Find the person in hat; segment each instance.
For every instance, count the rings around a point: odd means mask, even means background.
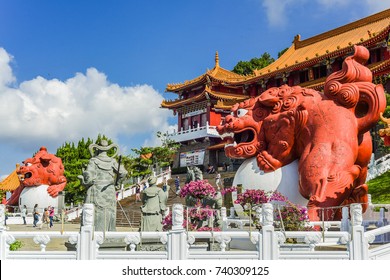
[[[157,185],[157,178],[153,176],[148,179],[149,187],[143,191],[142,200],[141,212],[142,214],[140,231],[162,231],[162,224],[163,216],[167,208],[166,204],[167,200],[167,194],[169,190],[165,192],[159,187]]]

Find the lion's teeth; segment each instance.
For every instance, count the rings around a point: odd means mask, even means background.
[[[228,137],[233,138],[234,137],[234,133],[222,133],[224,134],[220,135],[221,139],[228,138]]]
[[[237,146],[237,142],[235,141],[234,140],[233,147],[236,147]]]

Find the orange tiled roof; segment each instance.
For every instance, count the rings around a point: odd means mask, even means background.
[[[208,97],[212,97],[215,99],[223,101],[228,101],[235,102],[232,105],[236,103],[244,100],[248,98],[248,96],[244,95],[234,94],[215,91],[211,90],[208,86],[206,86],[204,91],[201,93],[197,95],[190,98],[185,99],[167,100],[163,100],[161,104],[161,107],[166,108],[177,108],[182,106],[191,104],[198,101],[203,100],[207,98],[206,95],[208,95]]]
[[[310,65],[323,61],[328,58],[337,57],[351,52],[354,44],[370,46],[379,42],[384,39],[390,29],[390,9],[384,11],[343,26],[318,35],[302,41],[300,39],[300,35],[296,36],[292,45],[282,56],[273,63],[264,68],[255,71],[255,79],[273,77],[278,73],[289,72],[298,69],[302,69]]]
[[[230,71],[223,68],[219,66],[219,57],[218,52],[216,52],[215,59],[215,67],[211,70],[207,70],[206,73],[191,80],[187,81],[183,83],[172,84],[168,84],[166,88],[166,92],[178,92],[186,88],[194,87],[199,84],[205,84],[208,80],[211,81],[223,82],[230,83],[235,82],[242,81],[249,78],[248,76],[243,76]]]
[[[10,191],[14,191],[20,184],[19,178],[16,172],[16,170],[14,170],[9,176],[2,181],[0,183],[0,190]]]
[[[371,71],[374,75],[385,71],[387,73],[390,68],[390,60],[384,60],[386,61],[382,61],[368,65],[367,66]],[[319,91],[323,89],[325,81],[327,77],[323,77],[312,81],[309,81],[304,83],[300,83],[299,86],[306,88],[310,88],[312,89],[319,90]]]

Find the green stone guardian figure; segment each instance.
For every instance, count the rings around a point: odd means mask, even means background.
[[[90,159],[87,167],[79,177],[82,183],[87,189],[87,193],[85,199],[85,203],[92,203],[95,207],[95,220],[95,231],[116,231],[116,188],[118,187],[118,183],[128,174],[124,167],[115,158],[118,152],[118,145],[114,144],[108,145],[107,140],[101,140],[100,145],[96,144],[91,144],[89,148],[92,158]],[[112,149],[116,149],[114,155],[108,156],[107,152]]]
[[[140,231],[155,231],[162,232],[162,222],[164,214],[167,209],[166,205],[168,196],[169,188],[165,192],[160,188],[156,186],[157,178],[152,176],[148,179],[149,187],[143,191],[142,196],[142,201],[141,212],[142,214]]]

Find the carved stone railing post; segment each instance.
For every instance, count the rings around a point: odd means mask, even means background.
[[[50,241],[51,240],[49,236],[47,235],[38,235],[34,237],[33,240],[35,243],[40,245],[41,251],[41,252],[45,252],[46,251],[46,247],[47,245]]]
[[[351,259],[356,260],[363,260],[368,259],[368,242],[365,237],[364,230],[364,226],[362,226],[363,219],[362,210],[362,205],[355,203],[350,205],[351,225],[351,232],[350,230],[352,240],[349,245],[351,254]]]
[[[224,233],[215,233],[215,240],[219,243],[220,247],[220,249],[223,253],[225,251],[227,246],[230,242],[231,241],[231,237],[223,234]]]
[[[222,225],[222,229],[223,231],[227,230],[227,211],[226,207],[222,207],[221,210],[221,215]]]
[[[261,207],[257,207],[255,213],[256,220],[257,220],[259,224],[262,224],[262,217],[263,219],[262,214],[262,209]]]
[[[262,259],[267,260],[278,259],[278,241],[275,234],[274,230],[273,221],[274,223],[273,214],[273,205],[270,203],[264,203],[262,206],[262,227],[261,231],[262,237]]]
[[[5,223],[5,206],[4,204],[0,204],[0,260],[5,260],[7,257],[9,249],[9,244],[7,247],[7,235]]]
[[[96,254],[97,248],[96,239],[94,236],[94,205],[89,203],[85,203],[83,207],[82,220],[83,218],[83,224],[80,230],[80,243],[77,248],[78,252],[78,256],[83,260],[92,260],[96,259]]]
[[[184,209],[182,204],[173,204],[172,209],[172,230],[168,232],[167,249],[168,255],[168,259],[175,260],[181,260],[187,258],[188,251],[187,240],[187,236],[183,227],[184,215]]]
[[[140,233],[135,234],[127,235],[125,238],[125,243],[129,245],[130,251],[134,252],[136,248],[136,247],[140,242],[141,240]]]
[[[341,226],[340,231],[349,231],[350,222],[349,219],[349,211],[348,207],[343,207],[342,209],[342,213]]]
[[[234,217],[235,219],[235,208],[234,207],[230,207],[230,216],[229,217],[233,219]]]
[[[0,230],[6,230],[5,219],[5,206],[4,204],[0,204]]]

